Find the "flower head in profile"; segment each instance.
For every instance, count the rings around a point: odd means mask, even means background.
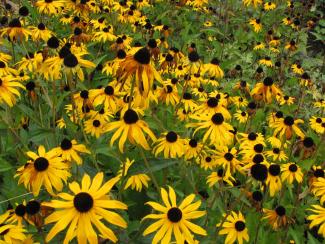
[[[69,184],[69,188],[72,194],[63,192],[58,194],[59,200],[53,200],[43,205],[54,208],[56,210],[45,219],[45,224],[55,223],[45,238],[48,243],[60,232],[66,228],[67,230],[63,243],[66,244],[76,237],[79,243],[87,243],[88,240],[91,243],[98,243],[98,235],[96,231],[100,232],[100,236],[115,243],[119,240],[111,229],[107,227],[107,223],[123,228],[127,227],[126,221],[118,214],[111,210],[126,210],[127,206],[123,203],[119,201],[111,199],[109,192],[119,179],[118,176],[108,181],[103,184],[104,175],[102,172],[95,175],[92,181],[89,175],[85,174],[82,179],[81,185],[75,181]]]
[[[195,196],[196,195],[192,194],[188,196],[177,206],[175,190],[171,186],[168,193],[164,188],[161,188],[161,195],[164,205],[158,204],[160,203],[150,201],[145,204],[150,206],[155,210],[159,212],[158,214],[150,214],[144,217],[143,220],[148,219],[153,219],[157,221],[150,225],[143,233],[144,237],[145,236],[154,232],[157,231],[152,241],[153,244],[157,244],[160,240],[163,243],[170,243],[173,235],[177,243],[185,243],[183,242],[193,243],[194,241],[191,232],[196,234],[205,236],[207,233],[203,228],[191,222],[191,220],[199,218],[205,215],[207,211],[197,211],[201,204],[201,200],[193,203]]]
[[[148,126],[146,122],[140,119],[138,114],[135,110],[131,109],[127,109],[126,111],[122,112],[120,121],[109,122],[106,128],[106,132],[115,131],[111,139],[110,144],[113,145],[116,140],[120,138],[118,146],[121,152],[123,152],[126,139],[128,139],[131,144],[137,144],[141,145],[145,149],[149,151],[150,147],[144,134],[147,134],[153,141],[157,140],[155,136]]]

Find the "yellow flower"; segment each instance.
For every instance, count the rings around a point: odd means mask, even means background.
[[[289,222],[290,224],[291,220],[286,215],[286,208],[280,205],[276,207],[275,210],[265,209],[263,209],[264,215],[265,216],[261,219],[267,219],[270,225],[272,226],[273,230],[277,230],[282,227],[286,227]]]
[[[6,223],[7,219],[9,216],[9,211],[8,211],[1,215],[0,216],[0,234],[1,232],[0,239],[0,243],[4,244],[9,243],[7,244],[16,243],[24,243],[22,242],[26,239],[26,235],[23,233],[27,231],[22,227],[24,226],[11,224]]]
[[[319,225],[320,225],[319,229],[318,230],[318,234],[322,235],[325,239],[325,208],[319,205],[312,205],[310,209],[307,210],[314,212],[312,213],[315,213],[310,215],[306,218],[312,222],[309,224],[309,228],[311,229],[316,226]]]
[[[206,236],[207,232],[199,226],[191,222],[192,219],[196,219],[206,215],[206,211],[200,211],[196,210],[201,206],[201,201],[199,201],[192,203],[195,197],[194,194],[189,195],[182,201],[180,205],[177,205],[176,200],[176,195],[174,189],[171,187],[169,187],[169,193],[163,188],[161,188],[161,195],[164,205],[164,206],[156,202],[148,201],[150,202],[145,203],[150,206],[155,210],[161,213],[157,214],[150,214],[144,217],[143,220],[148,219],[154,219],[157,221],[150,225],[143,233],[144,237],[145,236],[154,232],[157,231],[152,241],[153,244],[157,244],[160,240],[162,244],[163,243],[170,243],[173,234],[177,243],[184,243],[185,241],[189,243],[193,243],[194,241],[191,232],[193,232],[196,234]]]
[[[153,147],[153,151],[156,157],[159,153],[163,152],[165,158],[177,158],[181,157],[184,153],[184,147],[185,141],[178,136],[174,131],[171,131],[167,133],[162,133],[163,137],[159,138],[155,143],[156,144],[154,148]]]
[[[44,146],[38,146],[38,154],[31,151],[29,151],[26,153],[29,158],[32,158],[28,162],[17,170],[15,177],[19,177],[18,184],[23,183],[28,190],[32,190],[34,196],[38,196],[40,189],[44,185],[46,189],[50,194],[54,195],[53,188],[58,191],[61,191],[63,187],[63,182],[66,183],[68,178],[72,175],[68,172],[69,166],[65,163],[62,160],[57,154],[56,150],[51,150],[46,153]]]
[[[276,4],[272,2],[268,2],[264,3],[264,9],[267,11],[274,10],[276,8]]]
[[[223,223],[219,223],[218,222],[217,227],[223,228],[219,231],[219,235],[227,235],[226,239],[225,240],[225,244],[231,244],[236,242],[237,240],[238,244],[243,244],[244,241],[248,242],[249,240],[248,230],[246,226],[245,219],[241,212],[235,213],[237,212],[231,211],[230,215],[223,214],[223,218],[224,216],[226,218],[224,222]]]
[[[136,111],[132,109],[129,109],[121,113],[121,120],[108,123],[105,131],[108,132],[116,130],[111,139],[110,145],[112,146],[116,140],[120,137],[119,144],[119,150],[123,153],[124,145],[127,138],[131,144],[137,144],[141,145],[145,149],[149,151],[150,147],[144,135],[145,132],[153,141],[157,140],[155,136],[148,126],[146,122],[140,119]]]
[[[9,107],[13,107],[13,106],[16,102],[16,96],[19,97],[20,97],[20,93],[19,92],[16,88],[21,87],[19,88],[25,89],[25,88],[21,83],[13,81],[14,79],[10,76],[2,76],[0,79],[0,104],[2,103],[6,103]]]
[[[288,163],[281,166],[281,168],[282,173],[281,174],[281,178],[282,182],[288,181],[287,182],[290,184],[292,184],[295,179],[298,183],[301,183],[303,179],[303,174],[300,168],[297,164],[293,163]]]
[[[261,21],[260,19],[251,19],[249,22],[249,24],[253,26],[255,32],[257,33],[261,31],[262,30],[262,26]]]
[[[63,192],[58,194],[58,197],[63,200],[53,200],[43,205],[56,209],[52,214],[45,219],[45,224],[55,223],[49,232],[46,237],[46,242],[50,242],[60,231],[67,229],[63,243],[68,244],[73,238],[77,237],[78,243],[87,243],[88,240],[91,243],[97,243],[98,239],[97,234],[93,227],[94,225],[102,238],[108,239],[115,243],[119,240],[118,239],[112,230],[103,223],[104,220],[109,223],[122,228],[127,228],[127,222],[118,214],[112,211],[117,209],[126,210],[127,206],[123,203],[119,201],[111,199],[109,192],[119,179],[116,177],[108,181],[102,185],[104,174],[99,172],[92,180],[86,173],[82,179],[81,186],[75,181],[69,184],[69,188],[73,194]]]
[[[70,140],[66,138],[64,138],[61,142],[60,147],[55,148],[54,150],[57,150],[58,155],[60,155],[61,156],[63,160],[70,162],[75,161],[78,165],[82,164],[82,158],[77,154],[80,153],[86,153],[90,154],[91,152],[82,144],[77,144],[77,141],[73,139],[74,140]]]
[[[129,168],[133,165],[134,161],[133,159],[131,162],[129,158],[127,158],[125,163],[121,163],[117,176],[120,177],[124,176],[128,178],[127,179],[124,189],[128,189],[130,186],[133,191],[135,189],[136,191],[141,192],[143,187],[143,186],[147,188],[148,188],[148,183],[150,180],[149,176],[143,173],[128,175],[129,171]]]

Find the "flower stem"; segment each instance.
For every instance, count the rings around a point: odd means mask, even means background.
[[[139,145],[138,147],[140,150],[141,155],[144,161],[145,165],[147,168],[151,178],[157,190],[157,192],[160,192],[160,188],[154,175],[151,169],[148,161],[144,153],[142,148]]]

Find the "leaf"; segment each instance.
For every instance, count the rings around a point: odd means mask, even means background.
[[[1,157],[0,158],[0,172],[5,172],[13,168],[13,166],[6,160]]]

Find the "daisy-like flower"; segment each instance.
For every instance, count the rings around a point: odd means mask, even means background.
[[[262,219],[264,219],[268,220],[269,224],[272,226],[273,230],[277,230],[282,227],[284,227],[292,221],[286,214],[286,208],[280,205],[273,210],[267,209],[263,209],[264,215]]]
[[[292,71],[296,74],[301,75],[304,73],[304,70],[300,64],[296,64],[296,63],[291,66]]]
[[[281,180],[280,177],[281,169],[280,165],[276,164],[271,164],[268,169],[268,176],[265,183],[269,186],[270,196],[273,197],[277,192],[281,190],[282,186]]]
[[[35,41],[39,41],[41,40],[47,42],[51,37],[53,33],[48,29],[46,27],[43,23],[39,23],[37,27],[32,26],[31,28],[30,26],[31,36],[34,42]]]
[[[133,165],[134,161],[133,159],[131,162],[129,158],[127,158],[125,163],[121,163],[120,168],[117,175],[118,177],[122,177],[123,175],[128,178],[125,184],[124,189],[128,189],[130,186],[133,191],[135,189],[136,191],[141,192],[143,188],[143,186],[146,188],[148,188],[148,183],[150,180],[150,179],[148,175],[143,173],[135,174],[128,175],[129,169],[132,165]]]
[[[216,171],[212,172],[208,177],[207,175],[207,180],[206,182],[209,186],[210,187],[214,186],[216,183],[221,182],[225,182],[231,186],[233,186],[233,183],[236,182],[235,178],[234,178],[230,175],[227,176],[224,172],[224,169],[221,168]]]
[[[231,115],[229,111],[228,111],[226,107],[227,105],[226,100],[222,99],[223,98],[209,97],[211,98],[204,99],[204,103],[203,103],[199,106],[198,107],[196,113],[199,114],[203,113],[206,114],[212,115],[216,113],[221,113],[224,118],[228,120],[231,119]],[[220,97],[220,96],[221,95],[217,96]]]
[[[320,198],[320,201],[322,205],[325,201],[325,178],[321,177],[318,177],[316,181],[312,183],[312,192],[316,197]]]
[[[82,70],[82,67],[87,68],[94,68],[97,66],[92,62],[87,60],[81,59],[77,54],[77,56],[72,53],[70,53],[64,57],[63,62],[63,72],[64,72],[69,76],[77,75],[80,81],[83,81],[84,79],[84,74]]]
[[[273,67],[273,63],[270,57],[269,58],[268,56],[264,58],[259,60],[259,64],[262,64],[268,67]]]
[[[136,87],[141,95],[147,97],[152,86],[154,79],[155,79],[161,83],[163,83],[160,74],[156,70],[150,63],[150,54],[149,49],[145,47],[140,49],[133,55],[127,55],[124,61],[121,62],[119,68],[117,72],[117,77],[118,81],[124,83],[126,82],[131,83],[133,78],[136,83]]]
[[[229,177],[235,172],[238,170],[239,170],[240,165],[240,161],[236,158],[237,156],[237,151],[234,147],[230,149],[229,150],[227,146],[221,146],[216,149],[215,158],[216,164],[222,166],[225,171],[225,176]]]
[[[293,52],[297,50],[297,45],[295,41],[293,40],[292,40],[285,45],[285,49],[286,49]]]
[[[189,160],[193,158],[196,158],[204,148],[203,144],[197,141],[197,140],[193,138],[191,139],[187,139],[185,140],[184,153],[184,158],[187,160]]]
[[[205,129],[206,131],[203,137],[203,142],[207,141],[209,138],[209,140],[211,144],[222,145],[228,145],[232,143],[234,136],[234,134],[230,131],[233,131],[233,128],[229,123],[225,122],[225,120],[224,116],[220,113],[216,113],[211,116],[212,115],[203,115],[201,116],[197,115],[193,115],[191,118],[201,121],[202,122],[190,123],[185,126],[188,127],[192,127],[196,128],[194,132],[194,134],[200,130]]]
[[[96,118],[92,118],[87,120],[84,122],[84,129],[87,134],[92,134],[90,135],[97,137],[95,138],[99,138],[105,131],[107,124],[107,122],[102,120],[100,120]]]
[[[248,113],[244,111],[239,110],[238,109],[234,115],[235,119],[239,121],[239,123],[243,123],[242,124],[246,123],[246,122],[248,118]]]
[[[294,180],[300,183],[303,181],[303,174],[300,167],[295,163],[286,163],[288,164],[281,165],[281,178],[282,182],[286,182],[285,181],[289,184],[292,184]]]
[[[105,27],[101,30],[94,33],[93,37],[95,41],[102,42],[102,43],[109,42],[115,40],[116,40],[117,37],[113,34],[113,28],[110,26],[106,26],[108,27]]]
[[[170,104],[174,106],[175,105],[179,103],[179,96],[177,88],[177,86],[173,86],[169,84],[167,84],[167,85],[159,89],[159,97],[157,97],[168,105]]]
[[[163,133],[161,138],[160,138],[154,143],[156,144],[154,148],[153,147],[153,151],[156,157],[159,153],[163,152],[165,158],[177,158],[181,157],[184,153],[184,147],[185,141],[178,136],[174,131],[171,131],[167,133]]]
[[[251,19],[249,22],[249,24],[253,26],[254,30],[254,32],[258,33],[259,32],[262,30],[262,26],[261,21],[260,19]]]
[[[127,228],[127,222],[118,214],[112,211],[117,209],[126,210],[127,206],[123,203],[119,201],[111,199],[109,192],[119,179],[118,176],[106,182],[102,186],[104,175],[102,172],[96,175],[92,181],[88,174],[85,174],[82,179],[81,186],[75,181],[69,184],[69,188],[73,194],[63,192],[58,194],[59,200],[53,200],[47,203],[42,203],[46,206],[56,209],[52,214],[45,219],[45,224],[55,223],[51,230],[49,232],[46,237],[46,241],[50,242],[58,233],[67,228],[66,236],[63,242],[65,244],[69,243],[73,238],[77,237],[78,243],[87,243],[88,240],[91,243],[97,243],[98,239],[97,234],[93,227],[94,225],[102,237],[116,243],[118,239],[112,230],[104,224],[104,220],[109,223],[122,228]]]
[[[257,42],[253,49],[254,50],[261,50],[265,48],[265,44],[261,42]]]
[[[274,83],[273,79],[270,77],[266,77],[263,82],[260,82],[255,85],[251,92],[252,97],[257,101],[262,100],[267,103],[271,103],[273,99],[273,97],[275,97],[282,94],[282,91]]]
[[[213,58],[209,64],[204,64],[204,68],[203,66],[204,73],[207,73],[210,77],[214,77],[218,79],[221,78],[223,78],[224,74],[223,70],[219,67],[220,62],[217,58]]]
[[[68,178],[72,175],[68,171],[70,166],[63,162],[61,157],[58,156],[57,151],[53,149],[47,152],[46,153],[45,149],[42,145],[38,147],[38,154],[31,151],[29,151],[26,153],[29,158],[32,158],[25,165],[18,168],[17,172],[15,177],[19,177],[18,184],[23,183],[25,187],[33,192],[34,196],[38,196],[41,186],[45,186],[46,190],[51,194],[54,195],[53,187],[56,191],[61,191],[63,187],[63,182],[66,183]]]
[[[127,138],[131,144],[137,144],[142,146],[145,150],[150,150],[150,147],[144,135],[145,132],[153,141],[157,140],[155,136],[148,126],[146,122],[140,119],[137,112],[133,109],[129,109],[121,114],[121,120],[107,123],[106,132],[110,132],[111,131],[116,130],[113,135],[110,142],[111,147],[120,136],[119,145],[119,149],[122,153]]]
[[[292,24],[292,19],[289,17],[284,18],[282,20],[283,24],[288,26]]]
[[[81,144],[77,144],[77,141],[73,139],[74,140],[70,140],[66,138],[64,138],[61,142],[60,147],[55,148],[54,150],[57,150],[58,155],[60,155],[64,161],[66,161],[70,162],[75,161],[78,165],[82,164],[82,159],[79,155],[78,153],[86,153],[90,154],[91,152],[87,149],[85,145]]]
[[[8,27],[2,28],[0,31],[0,33],[1,37],[6,36],[8,36],[10,41],[23,41],[23,40],[27,41],[29,36],[31,35],[31,32],[22,26],[22,25],[19,19],[17,18],[13,18],[9,23]]]
[[[189,53],[187,58],[185,62],[186,67],[187,65],[187,70],[189,74],[194,74],[198,73],[201,68],[202,64],[202,62],[198,53],[194,50]]]
[[[324,134],[325,130],[325,119],[324,117],[320,117],[312,116],[312,118],[310,118],[309,122],[310,126],[316,133],[320,134]]]
[[[263,0],[243,0],[243,4],[246,6],[248,6],[252,5],[256,8],[263,3]]]
[[[300,137],[303,138],[306,136],[304,134],[298,126],[298,124],[303,123],[305,122],[301,119],[299,119],[295,120],[292,116],[286,116],[285,118],[281,118],[273,123],[270,123],[270,127],[275,129],[273,135],[275,136],[279,136],[281,139],[284,135],[286,139],[289,140],[292,138],[293,134],[294,133]]]
[[[282,149],[279,147],[275,146],[271,149],[273,150],[267,150],[265,153],[265,155],[269,158],[270,158],[274,161],[284,161],[288,159],[288,157],[283,149]]]
[[[42,53],[29,53],[24,57],[16,64],[19,68],[18,69],[19,72],[24,71],[37,72],[40,68],[42,61],[43,63],[43,58]]]
[[[62,7],[64,7],[64,1],[60,0],[40,0],[36,2],[35,5],[40,13],[43,13],[48,15],[57,14],[59,9]]]
[[[227,235],[226,239],[225,240],[225,244],[231,244],[236,242],[236,241],[240,244],[244,244],[244,241],[248,242],[249,240],[248,230],[246,226],[245,219],[241,212],[235,213],[237,212],[232,211],[231,212],[227,217],[226,214],[223,214],[223,217],[226,217],[226,218],[224,222],[223,223],[219,223],[218,222],[217,227],[223,228],[219,231],[219,235]]]
[[[117,110],[117,105],[119,98],[120,93],[112,86],[110,85],[105,86],[107,87],[103,87],[99,89],[92,89],[89,94],[90,98],[93,102],[92,103],[94,107],[100,106],[101,105],[106,109],[115,113]]]
[[[20,94],[17,88],[19,87],[20,88],[25,89],[25,88],[21,83],[14,81],[14,79],[10,76],[2,76],[0,79],[0,104],[2,103],[6,103],[9,107],[13,107],[16,102],[16,97],[20,97]]]
[[[291,97],[287,95],[280,95],[276,96],[276,98],[277,100],[281,106],[284,105],[290,105],[294,104],[295,98],[293,97]]]
[[[322,235],[325,239],[325,208],[319,205],[313,205],[307,210],[314,212],[306,218],[312,222],[309,224],[309,228],[311,229],[316,226],[320,225],[318,230],[318,234]]]
[[[300,84],[303,86],[311,86],[313,83],[308,73],[306,72],[305,72],[301,75],[300,80]]]
[[[150,201],[145,204],[150,206],[155,210],[161,213],[157,214],[150,214],[144,217],[143,220],[148,219],[153,219],[158,220],[149,226],[143,233],[144,237],[145,236],[154,232],[157,231],[152,241],[153,244],[157,244],[160,240],[162,244],[163,243],[170,243],[173,235],[177,243],[182,243],[186,242],[190,243],[194,243],[193,237],[191,233],[192,231],[196,234],[206,236],[207,232],[199,226],[191,222],[192,219],[196,219],[206,215],[206,211],[197,211],[201,204],[201,201],[199,201],[192,203],[195,197],[194,194],[189,195],[182,201],[180,205],[177,205],[175,192],[173,188],[169,186],[169,193],[163,188],[161,188],[161,195],[164,205],[158,204],[160,203]]]
[[[23,227],[24,226],[7,223],[7,219],[9,216],[9,211],[8,211],[1,215],[0,216],[0,243],[4,243],[2,244],[9,243],[7,244],[16,243],[23,243],[26,238],[26,235],[23,233],[27,231],[24,229],[23,228]]]
[[[274,10],[276,8],[276,4],[272,2],[268,2],[264,3],[264,9],[267,11]]]

